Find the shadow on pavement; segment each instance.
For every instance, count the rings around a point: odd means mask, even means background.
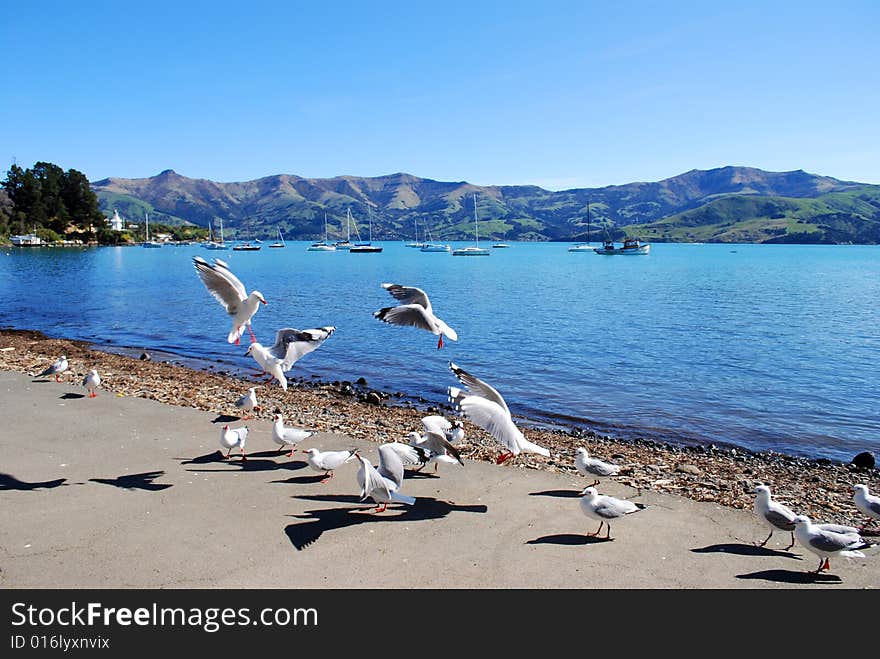
[[[775,550],[770,548],[738,543],[731,543],[727,544],[718,544],[690,550],[694,553],[725,553],[746,556],[784,557],[798,560],[802,560],[802,557],[785,550]]]
[[[568,546],[583,545],[602,543],[613,541],[613,538],[609,539],[604,537],[595,537],[577,534],[557,534],[545,536],[530,540],[525,543],[530,545],[545,544],[568,545]]]
[[[793,584],[839,584],[843,581],[839,576],[831,574],[817,574],[813,572],[794,571],[779,569],[774,569],[739,575],[735,577],[739,579],[754,579]]]
[[[66,478],[62,478],[49,481],[39,482],[28,482],[20,480],[10,474],[0,473],[0,491],[8,490],[29,491],[40,489],[51,489],[65,484]]]
[[[148,491],[160,491],[172,487],[172,484],[161,484],[152,482],[157,478],[164,476],[165,471],[156,471],[125,475],[112,479],[93,478],[89,481],[131,490],[136,489]]]

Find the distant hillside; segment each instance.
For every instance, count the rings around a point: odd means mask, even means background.
[[[642,232],[651,240],[706,240],[713,230],[692,229],[717,224],[757,223],[737,235],[754,235],[756,240],[775,240],[796,234],[813,234],[824,224],[835,228],[821,229],[823,238],[840,242],[863,242],[855,237],[876,235],[866,222],[873,221],[872,186],[797,171],[771,172],[746,167],[727,167],[705,171],[695,170],[662,181],[552,192],[536,186],[478,186],[465,182],[441,182],[401,173],[371,178],[344,176],[327,179],[310,179],[283,174],[245,182],[223,183],[184,177],[169,169],[149,179],[105,179],[91,183],[107,216],[117,209],[126,218],[137,222],[147,211],[156,222],[175,224],[192,223],[203,227],[222,218],[226,237],[274,238],[279,227],[289,239],[314,239],[322,235],[325,211],[331,238],[345,236],[345,210],[350,208],[363,236],[372,215],[374,239],[412,240],[418,224],[420,238],[427,226],[435,240],[471,239],[473,235],[473,196],[476,192],[481,237],[517,240],[580,240],[586,236],[588,202],[593,239],[599,239],[605,226],[612,235],[620,235],[623,227]],[[818,206],[806,204],[811,214],[802,218],[794,208],[800,203],[822,200]],[[792,217],[795,225],[780,234],[777,220]]]

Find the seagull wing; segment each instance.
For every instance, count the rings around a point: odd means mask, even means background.
[[[595,510],[597,514],[607,519],[612,519],[620,517],[627,514],[635,512],[639,509],[637,505],[629,501],[618,499],[612,497],[604,496],[596,503]]]
[[[330,471],[335,469],[347,462],[354,456],[354,450],[350,451],[331,451],[322,453],[321,456],[320,463],[323,469]]]
[[[437,334],[441,331],[437,328],[436,321],[430,311],[421,305],[417,304],[407,304],[399,306],[383,308],[373,313],[376,318],[386,323],[399,326],[413,326]]]
[[[859,535],[847,534],[843,534],[825,530],[814,526],[815,532],[809,536],[809,543],[812,547],[821,551],[830,552],[834,552],[844,550],[850,548],[861,548],[863,541]]]
[[[403,462],[399,454],[387,444],[386,444],[379,447],[379,464],[378,473],[382,476],[390,480],[395,484],[397,488],[401,487],[404,475],[404,467]]]
[[[477,395],[494,402],[504,409],[505,412],[509,414],[509,410],[503,398],[498,391],[488,384],[472,375],[450,362],[449,366],[456,378],[473,394]]]
[[[452,430],[452,423],[444,417],[437,415],[428,416],[421,419],[425,432],[435,432],[445,436],[447,431]]]
[[[796,515],[787,507],[775,501],[771,501],[764,515],[765,519],[774,526],[786,531],[793,531],[795,527],[793,521]]]
[[[328,326],[322,328],[303,330],[302,331],[292,328],[286,328],[279,330],[276,334],[276,342],[268,351],[275,359],[282,360],[282,371],[289,371],[296,362],[305,355],[315,350],[335,331],[336,327]]]
[[[430,312],[431,310],[431,304],[427,295],[423,290],[415,287],[408,287],[396,284],[383,283],[382,287],[387,290],[390,295],[404,304],[416,304],[421,306]]]
[[[391,497],[391,493],[386,482],[381,475],[371,463],[364,458],[360,458],[361,463],[361,467],[358,472],[358,481],[361,487],[361,498],[364,499],[376,492],[378,497],[373,499],[388,501]]]
[[[397,453],[401,460],[404,466],[411,465],[419,465],[427,462],[428,457],[425,451],[420,447],[410,445],[397,442],[391,442],[385,445]]]
[[[495,402],[472,394],[459,399],[458,406],[462,413],[474,423],[485,430],[497,440],[510,452],[517,456],[521,451],[521,443],[526,441],[523,435],[513,422],[508,411]]]
[[[428,430],[418,444],[419,447],[427,450],[436,455],[440,455],[447,454],[455,458],[456,461],[463,466],[464,464],[457,449],[441,434]]]
[[[223,261],[218,260],[212,265],[197,255],[193,259],[196,270],[200,278],[208,290],[225,308],[228,314],[235,315],[238,311],[242,302],[247,298],[246,289],[240,280],[231,272]]]

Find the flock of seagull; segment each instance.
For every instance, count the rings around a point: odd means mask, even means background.
[[[433,464],[436,472],[439,463],[464,464],[457,446],[465,438],[462,422],[435,415],[422,418],[423,432],[409,432],[406,443],[393,441],[379,446],[377,467],[358,450],[323,451],[313,447],[302,451],[310,468],[325,475],[321,483],[331,479],[336,469],[356,459],[359,464],[357,479],[362,501],[371,498],[376,504],[375,512],[384,512],[390,502],[414,506],[416,498],[402,493],[405,467],[421,469]],[[322,345],[337,329],[331,326],[303,330],[287,327],[278,330],[272,346],[266,347],[258,342],[250,324],[255,314],[267,302],[260,291],[248,291],[224,261],[215,258],[213,264],[198,256],[193,258],[195,269],[208,291],[222,304],[233,323],[226,342],[237,345],[246,330],[252,339],[246,354],[253,358],[269,382],[276,380],[285,392],[288,387],[286,375],[298,360]],[[872,495],[865,484],[854,485],[853,503],[858,511],[869,519],[859,528],[834,524],[814,524],[809,518],[772,499],[769,486],[759,484],[755,489],[754,512],[770,529],[770,535],[756,546],[764,547],[776,530],[791,532],[789,550],[797,542],[820,558],[816,573],[830,569],[829,557],[865,558],[861,550],[874,546],[860,535],[866,527],[880,519],[880,496]],[[448,386],[448,398],[457,412],[494,437],[503,448],[496,461],[497,465],[521,453],[534,453],[550,458],[550,450],[527,440],[514,422],[504,398],[494,387],[449,361],[449,368],[463,388]],[[597,538],[605,525],[607,539],[611,539],[611,523],[647,508],[643,504],[598,493],[599,478],[616,476],[622,468],[591,456],[585,447],[576,449],[574,465],[578,473],[596,480],[581,491],[580,506],[585,516],[600,522],[597,532],[586,534]],[[443,348],[443,336],[457,342],[457,332],[435,315],[427,294],[418,288],[383,282],[382,287],[400,304],[375,311],[374,317],[391,325],[415,327],[438,336],[437,349]],[[297,446],[315,433],[308,430],[286,427],[281,414],[274,415],[271,439],[292,458]],[[228,459],[235,448],[246,461],[245,447],[249,431],[247,426],[232,428],[226,424],[221,430],[220,443]],[[245,413],[260,409],[254,386],[234,404]],[[59,377],[70,366],[64,354],[39,375]],[[101,379],[93,368],[81,383],[94,398]]]

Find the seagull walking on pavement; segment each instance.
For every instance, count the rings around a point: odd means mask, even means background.
[[[457,342],[457,333],[442,320],[434,315],[431,303],[426,293],[421,289],[414,287],[408,287],[397,284],[384,283],[380,285],[393,297],[401,302],[398,306],[382,308],[373,314],[377,319],[390,324],[400,326],[411,326],[428,331],[439,337],[437,345],[438,350],[443,348],[443,335]]]
[[[595,533],[587,534],[594,537],[598,536],[601,531],[603,524],[607,526],[606,539],[610,539],[610,521],[618,519],[646,508],[644,504],[637,503],[627,500],[619,499],[605,495],[600,495],[594,487],[590,486],[583,490],[580,502],[581,510],[586,516],[600,521],[599,529]]]
[[[404,471],[403,463],[398,453],[387,445],[381,445],[379,449],[379,466],[378,470],[358,452],[354,453],[361,464],[357,474],[358,485],[360,486],[362,501],[368,497],[373,499],[377,506],[374,512],[384,512],[389,502],[396,502],[412,506],[417,500],[413,497],[401,494],[399,490],[403,483]]]
[[[353,459],[356,452],[355,450],[337,451],[328,451],[322,452],[316,448],[312,448],[305,451],[307,455],[307,462],[312,469],[325,472],[325,478],[320,481],[323,483],[332,478],[334,474],[334,470]]]
[[[38,377],[46,377],[52,375],[54,376],[56,382],[60,382],[60,374],[68,370],[69,364],[65,355],[61,355],[56,361],[42,372],[40,373]]]
[[[287,391],[288,383],[284,373],[290,370],[299,359],[318,348],[336,329],[333,325],[314,329],[300,330],[292,328],[284,328],[277,331],[275,343],[271,347],[266,347],[255,341],[250,344],[245,356],[251,355],[265,373],[277,380],[284,391]]]
[[[589,475],[603,477],[610,477],[618,474],[620,470],[619,466],[591,457],[587,449],[580,446],[576,451],[575,460],[575,466],[578,472],[585,476]],[[599,485],[600,481],[597,479],[592,485],[592,487]]]
[[[794,534],[798,542],[820,558],[819,567],[815,570],[817,574],[823,570],[830,570],[829,558],[833,556],[842,556],[848,558],[864,558],[865,554],[857,550],[870,548],[875,545],[866,542],[858,533],[840,533],[827,530],[813,524],[807,516],[799,515],[794,518],[795,529]]]
[[[770,533],[762,543],[754,543],[759,547],[764,547],[767,543],[775,530],[791,532],[791,543],[783,549],[787,551],[795,545],[795,525],[794,521],[797,516],[791,509],[771,498],[771,492],[769,487],[765,485],[758,485],[755,489],[756,496],[754,503],[755,514],[770,528]],[[858,529],[854,527],[832,524],[820,524],[815,526],[826,531],[847,534],[858,533]]]
[[[96,390],[100,385],[101,379],[96,369],[91,369],[84,378],[82,382],[82,386],[85,387],[88,392],[88,397],[93,398],[97,396]]]
[[[858,510],[869,518],[859,530],[862,531],[875,521],[880,520],[880,497],[871,494],[868,487],[863,484],[858,484],[854,486],[854,495],[853,500],[855,505]]]
[[[242,282],[230,270],[228,264],[219,259],[214,259],[214,263],[210,264],[200,256],[194,256],[193,260],[196,271],[209,292],[221,303],[232,318],[232,328],[227,337],[228,343],[240,344],[240,339],[246,328],[253,343],[256,339],[251,327],[251,320],[259,308],[259,304],[268,304],[260,292],[255,290],[248,294]]]
[[[313,435],[313,432],[295,428],[286,428],[281,414],[275,414],[272,432],[272,438],[274,442],[280,446],[279,453],[289,448],[290,450],[287,457],[292,457],[297,443]]]
[[[550,450],[528,441],[514,423],[509,410],[502,396],[490,385],[472,375],[450,362],[450,369],[470,393],[466,393],[455,387],[448,387],[449,399],[461,413],[478,426],[484,429],[503,445],[506,451],[495,460],[499,465],[510,458],[523,452],[535,453],[550,458]]]
[[[247,426],[231,429],[228,424],[222,428],[221,432],[220,443],[222,447],[228,449],[227,453],[223,458],[229,458],[233,448],[239,448],[241,454],[241,458],[243,462],[247,460],[244,450],[249,430]]]

